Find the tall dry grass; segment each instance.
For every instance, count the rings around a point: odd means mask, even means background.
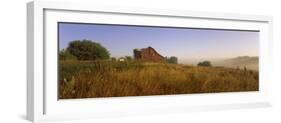
[[[104,97],[136,96],[155,95],[180,94],[199,93],[225,92],[246,91],[257,91],[259,78],[257,71],[226,68],[208,67],[199,67],[183,65],[179,65],[160,63],[145,63],[133,61],[129,62],[98,61],[97,61],[60,61],[59,66],[59,98],[62,99],[85,98]]]

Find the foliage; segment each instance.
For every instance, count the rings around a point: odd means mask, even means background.
[[[125,56],[125,59],[128,61],[132,61],[134,59],[130,56]]]
[[[110,55],[107,49],[100,44],[92,41],[90,40],[77,40],[70,42],[68,47],[67,49],[72,55],[76,56],[78,60],[94,60],[105,59],[109,59],[110,57]]]
[[[111,57],[111,61],[116,61],[118,60],[114,57]]]
[[[107,97],[130,96],[160,95],[167,94],[179,94],[196,93],[219,92],[250,91],[258,91],[258,85],[259,75],[257,71],[253,71],[218,67],[198,67],[176,64],[156,63],[133,61],[126,61],[122,62],[106,60],[98,60],[96,61],[60,61],[59,74],[59,80],[60,84],[59,89],[59,96],[61,99],[82,98]]]
[[[166,61],[169,63],[176,64],[178,63],[178,58],[174,56],[172,56],[169,58],[166,57]]]
[[[68,51],[69,50],[64,49],[60,51],[59,54],[59,59],[62,60],[77,60],[77,58]]]
[[[199,66],[209,67],[212,66],[211,62],[209,61],[202,61],[204,62],[199,62],[198,65]]]

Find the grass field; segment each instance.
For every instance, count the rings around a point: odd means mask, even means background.
[[[178,94],[201,93],[226,92],[247,91],[258,91],[258,84],[259,80],[258,71],[243,69],[238,69],[218,67],[200,67],[176,64],[158,63],[146,63],[134,61],[119,62],[117,61],[59,61],[59,98],[62,99],[85,98],[106,97],[135,96],[157,95]]]

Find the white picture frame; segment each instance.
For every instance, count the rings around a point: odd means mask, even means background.
[[[269,94],[267,89],[271,77],[272,65],[271,67],[273,46],[272,41],[272,17],[268,16],[221,13],[199,12],[188,11],[148,9],[136,8],[104,6],[93,5],[81,2],[75,3],[34,1],[27,4],[27,119],[35,122],[45,120],[76,119],[96,117],[121,116],[124,115],[171,112],[222,109],[245,108],[258,107],[264,107],[271,106],[267,98]],[[260,82],[259,86],[260,90],[257,92],[233,92],[222,93],[200,94],[167,95],[161,96],[150,96],[113,98],[66,100],[58,100],[57,97],[57,81],[56,73],[57,69],[56,65],[57,51],[57,33],[53,33],[57,28],[56,24],[61,21],[65,22],[104,23],[142,25],[170,26],[206,28],[232,29],[253,30],[259,30],[261,34],[260,39],[260,61],[259,65],[260,71]],[[102,17],[102,19],[92,19],[96,17]]]

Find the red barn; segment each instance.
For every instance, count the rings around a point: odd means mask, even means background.
[[[134,49],[134,58],[138,60],[140,60],[152,62],[161,62],[165,61],[165,58],[161,55],[153,48],[149,46],[150,47],[139,49],[141,50],[137,49]]]

